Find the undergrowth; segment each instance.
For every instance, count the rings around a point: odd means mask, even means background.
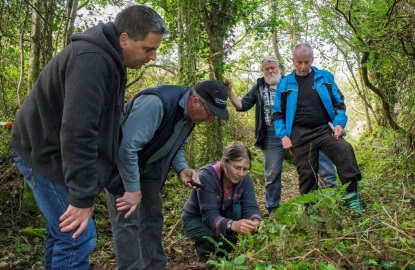
[[[374,135],[363,137],[360,143],[355,148],[358,161],[364,178],[359,183],[359,192],[366,204],[365,212],[360,217],[352,217],[345,204],[345,188],[319,190],[296,198],[282,205],[275,214],[274,219],[265,219],[258,233],[246,236],[240,236],[237,248],[225,258],[214,258],[209,263],[218,269],[415,269],[415,192],[414,178],[415,167],[414,158],[407,158],[411,150],[404,147],[396,134],[385,130],[378,130]]]
[[[384,129],[377,129],[374,133],[363,135],[359,143],[354,148],[363,177],[359,185],[359,192],[366,204],[365,212],[360,217],[352,217],[345,204],[344,188],[319,190],[309,194],[297,197],[283,204],[276,212],[274,218],[265,217],[258,233],[240,237],[235,249],[224,258],[211,256],[209,263],[214,269],[388,269],[415,269],[415,161],[410,149],[405,147],[399,135]],[[2,156],[0,171],[1,190],[0,219],[0,269],[43,269],[43,252],[45,235],[43,217],[37,210],[22,206],[23,180],[14,168],[11,155]],[[163,189],[164,211],[165,220],[163,239],[165,248],[169,256],[169,261],[173,261],[171,256],[182,257],[185,262],[192,259],[193,245],[182,232],[180,219],[181,209],[191,190],[183,188],[175,175],[171,174]],[[105,199],[105,194],[101,193],[95,205],[94,219],[98,234],[98,241],[94,253],[90,256],[92,269],[115,269],[114,253],[108,214]],[[251,171],[260,204],[263,210],[263,169],[262,158],[259,151],[254,150],[254,159]],[[294,170],[292,164],[284,162],[284,170]],[[169,265],[169,269],[177,269],[174,262]]]

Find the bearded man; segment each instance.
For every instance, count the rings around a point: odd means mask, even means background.
[[[282,66],[276,56],[266,56],[261,62],[261,70],[264,76],[257,79],[257,82],[242,99],[237,98],[232,90],[232,83],[228,83],[228,94],[232,104],[238,112],[244,112],[256,105],[255,112],[255,135],[256,141],[255,146],[259,147],[262,151],[264,160],[265,188],[266,207],[271,217],[274,212],[280,205],[282,184],[281,183],[281,178],[284,155],[284,149],[281,140],[276,136],[272,118],[272,109],[274,105],[274,99],[277,85],[282,76],[281,73]],[[320,186],[324,188],[336,186],[336,171],[332,163],[323,153],[319,153],[319,165]]]

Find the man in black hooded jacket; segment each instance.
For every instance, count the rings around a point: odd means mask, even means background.
[[[164,35],[168,33],[164,20],[152,9],[138,4],[125,9],[118,14],[113,22],[101,23],[83,32],[72,36],[72,43],[66,47],[45,66],[33,88],[16,116],[12,132],[11,143],[16,165],[33,191],[36,201],[47,222],[47,235],[45,251],[45,269],[89,269],[89,255],[95,247],[96,233],[92,218],[94,200],[104,187],[117,161],[119,122],[123,104],[126,81],[126,68],[139,69],[143,65],[156,58],[157,52]]]

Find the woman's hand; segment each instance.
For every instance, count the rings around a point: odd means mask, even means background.
[[[243,219],[238,221],[233,221],[232,224],[231,230],[242,234],[246,234],[249,232],[253,233],[258,231],[259,223],[258,221],[254,221],[247,219]]]

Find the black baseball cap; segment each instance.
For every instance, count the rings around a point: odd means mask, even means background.
[[[228,94],[226,86],[222,83],[218,81],[214,80],[208,80],[197,83],[194,87],[195,92],[207,103],[217,118],[224,120],[229,120],[229,113],[226,107],[227,105]]]

